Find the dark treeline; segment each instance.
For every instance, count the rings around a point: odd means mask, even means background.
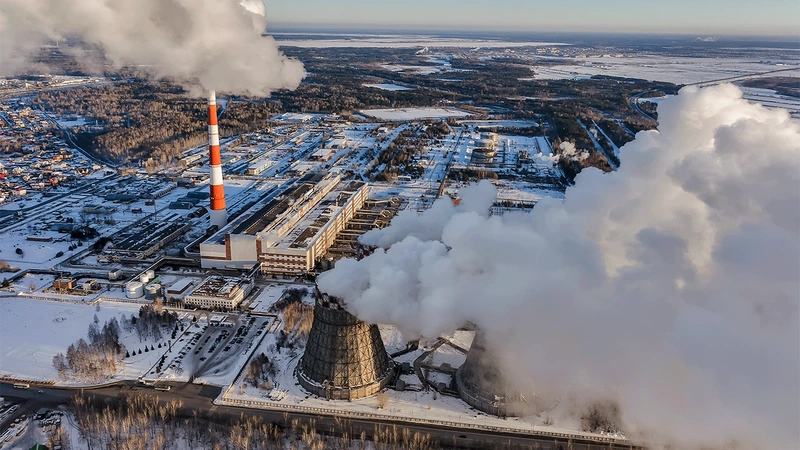
[[[81,437],[89,448],[100,450],[159,450],[175,448],[189,448],[203,450],[280,450],[288,448],[299,450],[346,450],[372,448],[376,450],[430,450],[440,447],[428,435],[399,431],[397,427],[377,425],[369,437],[366,433],[355,434],[347,419],[340,420],[334,429],[318,430],[314,421],[289,420],[287,414],[282,423],[269,423],[256,416],[210,416],[194,411],[190,413],[182,409],[180,403],[175,401],[160,402],[155,398],[143,395],[122,395],[112,400],[101,401],[83,397],[75,397],[71,405]]]
[[[165,83],[136,82],[107,86],[42,92],[35,99],[36,105],[61,116],[77,115],[89,119],[89,124],[78,128],[76,133],[79,145],[110,161],[120,162],[152,159],[159,167],[176,164],[183,151],[207,142],[207,108],[204,99],[188,97],[182,89]],[[268,120],[280,110],[277,104],[263,100],[234,99],[230,102],[220,118],[221,136],[225,137],[266,127]]]
[[[127,332],[135,332],[140,341],[152,340],[159,341],[163,339],[164,330],[170,330],[174,328],[178,322],[178,317],[176,313],[158,309],[152,305],[143,305],[140,309],[138,316],[132,315],[129,319],[123,316],[122,323],[123,329]]]

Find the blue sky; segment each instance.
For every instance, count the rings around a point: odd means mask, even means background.
[[[357,25],[373,28],[444,28],[466,30],[473,28],[521,31],[580,31],[673,33],[798,35],[800,31],[800,0],[547,0],[281,0],[265,0],[270,21],[274,24],[294,24]]]

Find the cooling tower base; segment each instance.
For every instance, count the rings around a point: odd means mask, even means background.
[[[294,374],[300,385],[308,391],[322,398],[333,400],[351,400],[370,396],[375,394],[387,386],[393,377],[395,367],[385,348],[377,326],[363,322],[345,310],[336,298],[329,297],[317,292],[317,302],[314,309],[314,319],[305,351]]]
[[[340,387],[329,385],[320,385],[306,377],[302,371],[296,369],[295,375],[300,385],[308,392],[321,398],[332,400],[353,400],[368,397],[376,394],[386,388],[391,380],[392,371],[390,371],[381,378],[371,383],[362,386]]]

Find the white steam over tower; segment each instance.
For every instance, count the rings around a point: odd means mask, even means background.
[[[209,114],[208,121],[209,146],[211,175],[210,184],[210,226],[217,225],[220,229],[227,224],[227,215],[221,161],[221,154],[219,140],[219,134],[217,118],[216,99],[215,91],[209,91],[208,102],[208,110]]]

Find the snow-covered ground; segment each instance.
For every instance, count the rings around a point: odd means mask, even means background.
[[[757,103],[769,108],[780,108],[788,110],[794,117],[800,117],[800,98],[788,96],[780,94],[773,90],[767,89],[744,87],[739,87],[743,92],[743,97],[752,102]]]
[[[141,305],[135,304],[104,302],[99,303],[99,309],[95,305],[67,302],[48,301],[25,298],[3,298],[0,302],[0,377],[4,377],[48,381],[58,381],[58,375],[53,365],[53,358],[56,354],[66,352],[67,346],[82,338],[87,339],[88,328],[96,314],[100,326],[115,316],[120,322],[123,315],[130,316],[137,313]],[[124,359],[121,369],[113,379],[135,379],[151,368],[158,360],[162,352],[160,348],[155,351],[147,352]],[[123,329],[121,339],[122,344],[132,353],[147,346],[157,346],[159,342],[153,341],[142,341],[133,333],[126,333]]]
[[[399,108],[397,109],[370,109],[361,111],[362,114],[382,120],[391,121],[408,121],[424,119],[430,119],[456,117],[466,117],[472,115],[465,111],[454,108]]]
[[[482,121],[476,120],[464,120],[459,122],[459,124],[477,128],[493,128],[497,127],[510,128],[521,128],[534,127],[538,125],[536,121],[522,120],[486,120]]]
[[[261,291],[256,298],[252,300],[248,307],[251,311],[259,313],[267,313],[275,302],[277,302],[284,294],[288,287],[286,284],[271,284],[270,285],[263,287]]]
[[[445,344],[437,348],[424,362],[434,367],[439,367],[444,364],[449,364],[452,368],[456,368],[462,365],[466,359],[466,355],[459,350],[449,345]]]
[[[289,39],[284,37],[284,33],[272,33],[281,47],[328,48],[458,48],[505,48],[568,45],[559,43],[529,41],[525,42],[517,42],[498,40],[464,39],[453,39],[428,36],[378,35],[319,35],[313,39]]]
[[[779,62],[767,62],[755,59],[741,58],[703,58],[671,57],[655,55],[644,55],[632,57],[607,57],[597,56],[575,59],[565,65],[537,65],[531,68],[536,73],[529,79],[533,80],[576,79],[584,79],[596,75],[601,75],[669,82],[677,84],[690,84],[793,68],[798,70],[779,73],[775,76],[800,76],[800,61],[780,61],[781,65],[775,65]],[[557,60],[562,58],[551,58]]]
[[[363,86],[367,87],[376,88],[381,90],[392,91],[405,91],[414,90],[413,88],[402,86],[396,84],[386,83],[381,83],[379,84],[366,84]]]
[[[504,200],[519,201],[530,203],[534,203],[539,201],[545,197],[551,197],[561,199],[565,198],[565,194],[561,191],[543,188],[531,183],[523,181],[498,180],[492,182],[498,188],[498,199]]]
[[[536,416],[504,419],[477,411],[459,398],[440,394],[432,390],[427,391],[411,390],[401,391],[387,390],[388,402],[384,408],[380,408],[376,396],[350,401],[328,401],[308,394],[296,381],[294,372],[302,354],[302,349],[289,350],[285,348],[280,352],[274,354],[274,335],[270,334],[256,351],[265,353],[280,369],[273,389],[261,389],[245,383],[241,377],[225,391],[217,401],[221,404],[234,404],[273,409],[284,409],[309,408],[314,411],[335,413],[340,416],[351,414],[362,417],[371,417],[387,419],[422,420],[456,423],[468,426],[578,434],[586,435],[580,431],[579,414],[561,404],[555,404],[553,408]],[[455,363],[463,359],[463,354],[447,345],[443,345],[440,358],[446,358]],[[403,380],[418,389],[421,385],[415,375],[405,375]],[[459,332],[452,338],[459,343],[467,343],[470,332]],[[411,361],[425,350],[421,349],[405,356]],[[440,377],[442,382],[447,382],[448,376],[431,372],[433,378]],[[544,425],[552,421],[553,425]]]

